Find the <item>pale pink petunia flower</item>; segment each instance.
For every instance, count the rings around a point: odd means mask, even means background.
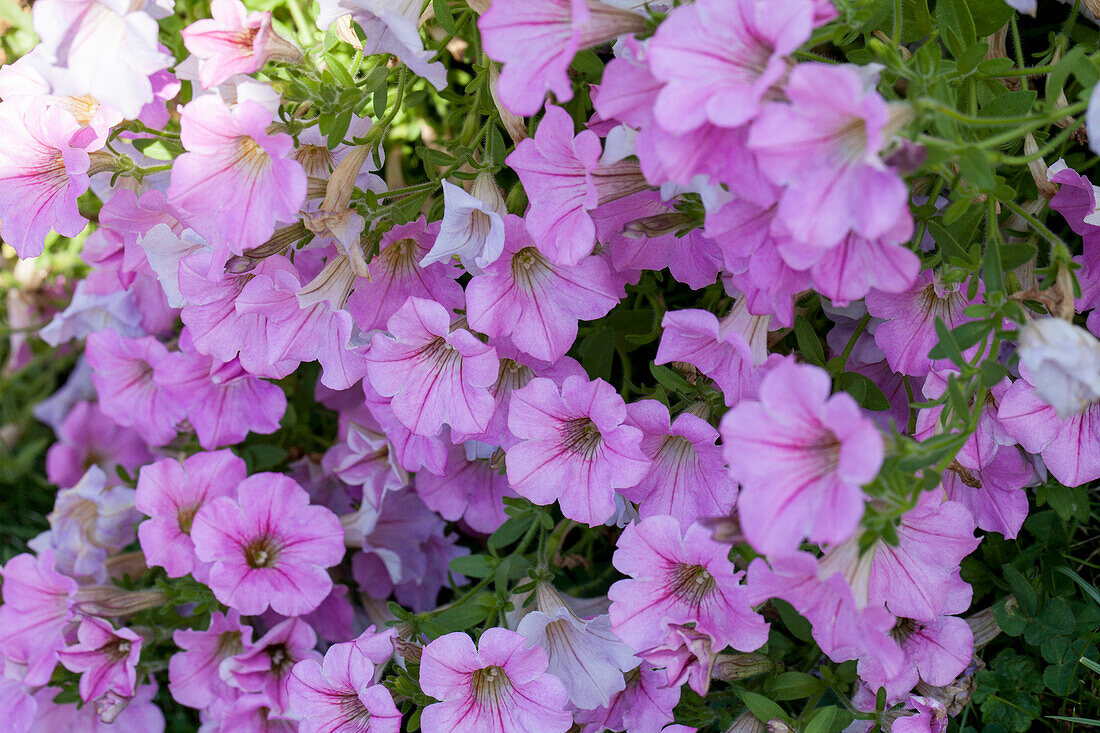
[[[263,695],[271,709],[281,715],[288,715],[290,708],[290,695],[288,687],[294,666],[301,661],[310,660],[318,663],[323,658],[314,648],[317,643],[316,633],[309,623],[299,618],[288,618],[273,625],[263,636],[242,652],[226,659],[219,667],[219,674],[230,686],[248,693]]]
[[[246,478],[247,472],[244,461],[228,450],[202,452],[191,455],[182,462],[171,458],[163,459],[142,468],[138,478],[134,507],[150,518],[139,526],[137,535],[148,565],[164,567],[169,577],[179,577],[191,573],[200,579],[205,578],[205,569],[200,573],[201,563],[196,557],[190,533],[196,513],[208,502],[223,496],[232,496],[238,484]]]
[[[590,212],[598,206],[650,188],[636,162],[623,161],[606,166],[600,164],[601,150],[599,139],[590,129],[575,135],[573,120],[563,108],[549,105],[533,137],[522,140],[506,161],[517,173],[532,205],[526,215],[526,226],[540,251],[553,262],[573,266],[592,253],[596,243],[596,229]]]
[[[606,730],[628,730],[632,733],[659,733],[674,720],[674,710],[681,697],[681,687],[669,686],[664,670],[657,669],[644,661],[640,666],[625,673],[625,688],[612,698],[609,705],[592,711],[578,711],[576,721],[584,726],[583,733],[600,733]]]
[[[5,242],[11,245],[22,259],[42,254],[45,239],[51,229],[64,236],[75,236],[83,230],[88,221],[78,212],[77,199],[88,189],[91,166],[89,141],[80,134],[81,125],[59,106],[49,106],[38,98],[20,98],[0,102],[0,126],[4,131],[5,143],[0,150],[0,218]]]
[[[912,227],[908,204],[909,192],[902,178],[878,157],[890,134],[891,108],[861,75],[857,67],[809,62],[794,66],[784,90],[789,102],[767,102],[753,122],[747,143],[757,156],[764,174],[783,189],[777,215],[794,238],[826,248],[836,246],[850,230],[874,240],[903,226]]]
[[[180,650],[172,655],[169,661],[169,688],[174,700],[181,704],[195,708],[207,708],[218,698],[231,698],[234,693],[218,674],[222,662],[243,653],[252,647],[252,627],[242,624],[239,611],[229,610],[227,614],[216,611],[212,613],[206,630],[178,629],[173,632],[173,640]]]
[[[509,215],[504,222],[506,235],[503,255],[470,281],[466,290],[468,318],[471,328],[492,337],[506,337],[521,351],[543,361],[555,362],[567,352],[576,338],[579,320],[594,320],[607,314],[619,301],[619,293],[605,261],[598,257],[585,257],[574,265],[558,265],[548,261],[531,240],[520,217]]]
[[[259,71],[270,58],[294,59],[301,56],[296,48],[274,31],[270,11],[250,11],[238,0],[214,0],[211,4],[211,18],[197,20],[182,30],[181,35],[187,49],[202,60],[200,67],[200,80],[204,89],[220,84],[236,74],[248,74]]]
[[[767,93],[789,69],[785,58],[809,38],[813,23],[813,8],[810,0],[698,0],[692,4],[675,8],[662,23],[648,48],[649,63],[655,77],[665,83],[654,106],[657,123],[674,134],[688,132],[707,121],[721,127],[736,127],[752,120]]]
[[[934,369],[940,370],[953,368],[947,358],[932,360],[928,354],[939,340],[935,327],[936,320],[941,319],[949,331],[973,319],[963,314],[966,307],[980,299],[982,288],[974,298],[970,298],[963,284],[944,285],[929,271],[923,271],[910,288],[898,293],[889,293],[872,290],[866,297],[867,310],[872,316],[886,320],[875,329],[875,340],[894,371],[913,376],[924,376]],[[962,353],[968,359],[978,347],[971,347]]]
[[[720,446],[716,445],[719,435],[717,430],[701,417],[686,411],[671,420],[668,408],[658,400],[643,400],[627,405],[628,421],[643,432],[641,450],[652,462],[649,472],[636,486],[620,490],[622,495],[639,505],[639,514],[643,518],[655,515],[672,515],[686,526],[700,519],[727,515],[735,505],[738,485],[728,475]]]
[[[581,376],[569,376],[559,388],[550,378],[541,377],[534,379],[521,389],[512,392],[508,420],[509,430],[520,441],[506,451],[508,481],[517,493],[537,504],[545,505],[558,501],[565,517],[594,526],[603,523],[615,513],[614,490],[635,486],[645,475],[652,463],[641,451],[641,431],[625,423],[627,415],[625,403],[610,384],[602,380],[589,381]]]
[[[646,27],[645,17],[595,0],[496,0],[478,22],[486,53],[492,59],[503,63],[499,84],[499,93],[504,106],[516,115],[532,115],[538,112],[548,91],[552,91],[559,102],[569,101],[574,93],[567,71],[578,50],[613,40],[618,36],[643,31]]]
[[[365,410],[361,410],[349,420],[346,413],[341,415],[339,440],[325,454],[322,460],[322,467],[336,476],[345,484],[361,487],[363,501],[374,507],[378,507],[387,491],[397,491],[410,483],[410,474],[401,464],[388,437]]]
[[[875,477],[884,459],[883,439],[873,422],[862,414],[856,401],[846,392],[830,396],[830,377],[822,368],[785,361],[768,372],[760,387],[760,401],[742,401],[723,417],[720,428],[730,472],[742,485],[738,506],[747,540],[759,551],[769,555],[796,551],[804,537],[816,542],[841,542],[853,534],[863,514],[865,497],[860,487]]]
[[[503,470],[504,453],[497,448],[486,458],[468,455],[469,451],[462,446],[450,446],[443,476],[436,476],[426,471],[417,473],[414,486],[417,493],[428,507],[450,521],[461,520],[474,531],[490,534],[508,519],[503,501],[504,497],[514,497],[515,493],[509,486]]]
[[[47,54],[51,55],[53,93],[58,95],[89,96],[114,109],[127,119],[136,119],[146,105],[155,101],[153,77],[173,63],[172,57],[158,41],[158,24],[143,6],[120,0],[49,0],[36,5],[33,11],[33,25]]]
[[[143,637],[127,627],[115,630],[108,621],[91,616],[84,616],[77,630],[78,643],[58,652],[59,660],[68,670],[80,674],[79,693],[83,702],[91,702],[111,692],[126,698],[135,695],[136,667],[143,643]]]
[[[155,446],[165,445],[177,436],[176,424],[184,417],[185,407],[154,381],[155,372],[168,358],[167,348],[153,337],[134,339],[123,338],[116,331],[108,329],[91,334],[87,339],[85,357],[93,372],[92,380],[99,396],[99,408],[106,415],[120,425],[133,428],[143,435],[148,443]]]
[[[615,568],[629,577],[612,585],[607,596],[611,599],[610,615],[613,631],[636,651],[650,649],[663,640],[668,624],[694,624],[695,629],[712,637],[714,650],[731,646],[742,651],[753,651],[765,643],[769,625],[750,608],[748,590],[740,581],[743,576],[728,559],[729,546],[713,540],[710,532],[697,522],[682,530],[678,520],[669,516],[653,516],[627,527],[618,540],[613,562]]]
[[[442,182],[445,205],[439,233],[431,249],[420,262],[421,267],[457,256],[465,270],[475,275],[479,274],[502,254],[505,242],[504,217],[508,215],[504,199],[491,174],[483,171],[473,182],[470,192],[447,181]]]
[[[272,113],[260,103],[244,98],[230,109],[217,94],[199,96],[183,107],[181,115],[181,141],[187,152],[174,161],[168,195],[168,202],[184,212],[190,225],[210,243],[219,254],[242,254],[245,248],[261,244],[273,234],[277,221],[290,222],[297,220],[299,209],[306,197],[306,175],[301,165],[292,157],[293,141],[286,133],[268,134],[267,129],[274,119]]]
[[[62,488],[74,486],[90,465],[98,465],[107,475],[115,475],[116,466],[131,472],[152,459],[145,443],[136,431],[118,425],[104,415],[95,404],[81,400],[71,410],[60,425],[57,433],[58,441],[51,446],[46,455],[46,473],[50,481]]]
[[[219,600],[246,615],[256,615],[270,608],[283,615],[292,616],[309,612],[321,604],[333,586],[326,569],[340,562],[344,554],[344,530],[337,517],[327,508],[310,505],[308,494],[290,478],[280,474],[258,472],[238,484],[235,497],[221,497],[204,505],[195,516],[191,533],[197,558],[210,564],[209,585]]]
[[[494,402],[489,390],[496,379],[499,365],[495,349],[483,343],[464,328],[452,328],[451,317],[446,308],[436,302],[411,296],[388,321],[388,334],[374,334],[367,356],[367,376],[376,391],[391,398],[393,413],[412,433],[430,437],[438,434],[446,423],[457,434],[475,435],[484,431],[493,413]]]
[[[3,602],[0,606],[0,649],[7,661],[27,668],[24,683],[28,685],[43,685],[48,682],[58,659],[57,653],[65,644],[65,634],[76,615],[73,602],[77,589],[76,581],[54,570],[55,556],[53,550],[47,550],[36,556],[26,553],[14,556],[0,570],[3,579],[2,594]]]
[[[539,647],[528,648],[525,637],[506,629],[495,627],[483,632],[477,647],[466,633],[456,632],[437,638],[424,647],[420,670],[420,681],[423,692],[441,701],[423,708],[421,722],[424,733],[565,733],[573,723],[572,715],[566,711],[567,693],[560,680],[547,673],[548,662],[546,653]]]
[[[375,633],[373,627],[357,640],[333,645],[326,652],[323,661],[303,660],[295,664],[288,685],[290,708],[301,720],[301,733],[397,733],[401,726],[401,716],[388,689],[377,682],[382,667],[393,652],[393,628],[386,633]]]

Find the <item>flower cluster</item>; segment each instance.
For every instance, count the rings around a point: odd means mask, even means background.
[[[22,260],[47,259],[66,237],[77,243],[88,272],[36,333],[76,363],[63,387],[35,409],[56,434],[44,470],[58,490],[46,528],[3,566],[0,642],[11,730],[164,730],[167,700],[205,732],[492,733],[803,729],[829,686],[839,727],[941,732],[975,666],[974,588],[962,565],[990,532],[1014,540],[1029,514],[1028,487],[1054,480],[1067,491],[1100,478],[1100,342],[1100,221],[1095,187],[1065,162],[1020,167],[1036,202],[1017,206],[1010,186],[981,165],[1010,153],[945,141],[944,104],[922,85],[930,73],[899,38],[876,60],[846,48],[861,17],[850,2],[823,0],[469,0],[320,0],[305,18],[218,0],[201,20],[168,1],[36,0],[31,16],[41,44],[0,70],[0,235]],[[800,716],[743,687],[775,692],[777,670],[805,662],[816,695]],[[1034,213],[1047,203],[1084,242],[1078,256]],[[973,100],[1014,93],[990,74]]]

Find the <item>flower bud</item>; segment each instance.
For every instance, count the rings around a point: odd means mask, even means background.
[[[524,119],[510,112],[500,101],[498,91],[499,69],[495,64],[490,66],[489,74],[490,90],[493,101],[497,109],[502,123],[512,140],[517,144],[528,137]]]
[[[104,618],[112,618],[132,615],[140,611],[162,606],[166,600],[166,596],[162,591],[154,590],[126,591],[116,587],[92,586],[79,589],[74,596],[73,603],[74,610],[82,614]]]
[[[775,670],[775,664],[772,660],[762,654],[743,653],[741,654],[719,654],[715,659],[712,674],[712,678],[728,681],[743,679]]]

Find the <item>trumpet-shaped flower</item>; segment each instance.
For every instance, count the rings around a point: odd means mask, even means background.
[[[568,699],[565,688],[560,680],[547,672],[548,660],[546,653],[539,647],[528,648],[525,637],[506,629],[494,627],[484,632],[477,647],[466,633],[456,632],[439,637],[424,647],[420,670],[420,680],[422,691],[441,701],[424,707],[421,722],[424,733],[564,733],[572,726],[572,715],[564,709]]]
[[[48,682],[57,662],[57,652],[64,647],[66,628],[76,615],[73,606],[73,599],[77,590],[77,582],[55,570],[55,556],[52,550],[45,550],[37,556],[24,553],[13,557],[0,571],[3,578],[2,594],[3,602],[0,606],[0,649],[7,661],[26,667],[24,682],[27,686],[43,685]]]
[[[294,666],[301,661],[321,662],[322,656],[313,649],[317,643],[317,636],[310,624],[299,618],[288,618],[272,626],[265,635],[244,651],[227,659],[219,669],[219,673],[233,687],[248,693],[263,695],[272,710],[283,716],[289,713],[290,696],[288,688]]]
[[[845,393],[830,396],[830,377],[821,368],[784,361],[766,374],[760,388],[760,401],[741,401],[722,418],[721,426],[725,455],[731,473],[742,485],[738,505],[746,537],[755,548],[768,555],[795,551],[804,537],[816,542],[842,542],[853,534],[862,516],[865,497],[860,487],[874,478],[883,462],[883,439],[872,421],[862,415],[854,399]]]
[[[190,534],[199,560],[210,563],[209,585],[220,601],[246,615],[256,615],[270,608],[283,615],[294,616],[312,611],[325,599],[332,587],[332,581],[325,569],[340,562],[344,554],[344,529],[335,515],[323,507],[310,505],[308,494],[291,479],[280,474],[257,473],[238,484],[235,497],[221,497],[203,505],[195,516]]]
[[[51,229],[65,236],[75,236],[83,230],[87,221],[78,211],[77,200],[89,187],[89,142],[79,134],[82,128],[76,120],[61,108],[34,98],[20,98],[0,103],[0,126],[4,129],[5,143],[0,150],[0,215],[4,240],[13,247],[21,258],[35,257],[43,252],[45,238]]]
[[[574,265],[557,265],[548,261],[531,240],[520,217],[508,216],[505,222],[506,237],[502,256],[471,280],[466,290],[468,320],[472,328],[492,337],[506,337],[521,351],[543,361],[555,362],[568,351],[576,337],[578,321],[600,318],[618,304],[619,298],[606,261],[598,257],[586,257]]]
[[[173,699],[181,704],[196,708],[208,708],[217,698],[232,698],[232,691],[219,675],[219,668],[224,661],[241,654],[252,647],[252,627],[242,624],[239,611],[231,610],[226,614],[216,611],[211,614],[210,622],[206,630],[178,629],[173,633],[173,641],[181,649],[169,659],[169,686]]]
[[[276,221],[290,222],[295,220],[306,195],[306,173],[292,155],[293,141],[286,133],[268,134],[267,129],[273,119],[271,111],[258,102],[243,98],[231,109],[215,94],[201,95],[183,107],[181,118],[181,141],[187,152],[174,161],[167,197],[170,203],[184,212],[189,224],[221,254],[242,254],[245,248],[261,244],[273,234]]]
[[[545,505],[558,501],[565,516],[592,526],[605,522],[615,511],[614,490],[634,486],[645,476],[652,462],[641,452],[641,431],[625,423],[627,415],[625,403],[610,384],[601,380],[589,381],[579,375],[565,378],[560,388],[549,378],[535,378],[521,389],[512,392],[508,420],[509,429],[520,442],[507,450],[506,460],[508,480],[515,492],[537,504]]]
[[[391,406],[396,417],[415,434],[434,437],[447,423],[456,434],[476,435],[484,431],[493,413],[494,402],[489,389],[496,380],[499,364],[495,351],[464,329],[451,330],[451,318],[445,307],[437,302],[411,297],[388,321],[389,334],[375,334],[367,358],[367,375],[374,389],[384,396],[392,397]]]
[[[138,478],[135,500],[136,509],[151,518],[139,526],[137,535],[149,566],[164,567],[169,577],[180,577],[191,572],[204,579],[205,572],[199,573],[200,566],[190,534],[195,515],[206,503],[223,496],[232,496],[237,485],[245,480],[247,473],[245,462],[228,450],[207,453],[197,453],[180,462],[174,459],[163,459],[142,468]]]
[[[143,643],[143,637],[128,628],[115,630],[109,622],[92,616],[84,616],[77,630],[78,643],[58,652],[61,664],[71,671],[80,674],[79,693],[83,702],[92,702],[111,692],[125,698],[134,697],[136,682],[136,667]]]
[[[63,488],[74,487],[89,466],[98,465],[107,475],[114,475],[116,467],[120,466],[130,472],[152,459],[149,450],[137,432],[129,428],[123,428],[105,416],[95,404],[81,400],[72,409],[59,426],[57,443],[51,446],[46,456],[46,473],[50,481]]]
[[[730,646],[743,651],[753,651],[767,640],[768,625],[749,605],[747,588],[739,582],[743,576],[728,559],[729,547],[712,539],[708,530],[696,523],[682,530],[675,517],[653,516],[627,527],[619,538],[613,558],[614,567],[630,577],[615,583],[609,590],[611,625],[616,635],[637,651],[650,649],[663,640],[668,624],[695,624],[695,629],[712,637],[714,650]]]
[[[294,58],[297,49],[274,31],[270,11],[250,11],[238,0],[212,0],[210,19],[201,19],[184,28],[181,33],[186,48],[202,60],[200,67],[200,80],[204,89],[220,84],[236,74],[249,74],[259,70],[272,57]]]

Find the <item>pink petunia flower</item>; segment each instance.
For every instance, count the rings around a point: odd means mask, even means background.
[[[219,674],[233,687],[248,693],[262,695],[273,710],[282,715],[288,714],[290,709],[289,683],[294,666],[301,661],[321,662],[322,656],[313,649],[318,641],[314,629],[306,622],[299,618],[289,618],[272,626],[267,633],[244,651],[225,660],[219,668]]]
[[[242,254],[245,248],[261,244],[274,233],[276,221],[297,221],[299,209],[306,197],[306,176],[301,164],[292,158],[293,140],[285,133],[269,134],[266,129],[272,122],[272,113],[260,103],[249,99],[241,99],[231,110],[215,93],[198,97],[183,107],[181,115],[181,141],[187,152],[174,161],[167,197],[170,203],[185,213],[189,224],[221,253]]]
[[[514,114],[528,116],[538,112],[548,91],[552,91],[559,102],[569,101],[573,94],[568,69],[578,51],[646,28],[645,17],[596,0],[496,0],[478,22],[486,53],[491,59],[504,63],[499,80],[499,94],[504,105]]]
[[[549,672],[566,684],[570,704],[583,711],[609,706],[613,696],[626,688],[624,673],[637,667],[641,660],[612,632],[609,618],[605,613],[582,619],[550,585],[541,582],[535,589],[536,606],[519,621],[515,631],[529,639],[529,645],[537,645],[546,651],[549,659]]]
[[[372,627],[357,640],[331,646],[320,663],[314,660],[303,660],[294,665],[288,684],[291,710],[301,719],[301,733],[397,733],[401,726],[401,716],[388,689],[377,683],[381,668],[393,652],[393,628],[387,633],[375,633]]]
[[[663,622],[663,642],[640,652],[648,662],[665,669],[666,683],[671,687],[681,687],[686,682],[692,690],[704,697],[708,694],[712,672],[718,650],[714,648],[710,635],[699,631],[689,624],[680,624]]]
[[[625,673],[625,688],[614,696],[608,706],[591,711],[578,711],[576,721],[584,726],[583,733],[599,733],[606,730],[627,730],[639,733],[659,733],[674,720],[674,709],[680,700],[681,690],[679,686],[669,686],[664,671],[644,662],[640,666]]]
[[[497,449],[486,458],[468,455],[469,451],[462,446],[451,446],[448,452],[448,459],[443,476],[436,476],[427,471],[416,474],[415,490],[428,507],[450,521],[463,520],[473,531],[490,534],[508,519],[504,509],[503,498],[515,496],[502,469],[504,454]]]
[[[341,415],[340,427],[341,439],[328,450],[322,460],[322,466],[348,485],[362,487],[363,501],[374,507],[379,506],[386,492],[399,490],[410,483],[410,473],[402,466],[388,437],[383,433],[382,429],[366,410],[348,420],[347,413]],[[365,427],[360,422],[369,423]]]
[[[630,577],[613,584],[608,592],[612,628],[616,635],[637,651],[653,648],[664,639],[667,624],[694,624],[695,629],[712,637],[714,650],[730,646],[743,651],[754,651],[766,641],[769,627],[749,606],[747,587],[738,583],[743,576],[728,559],[729,547],[712,539],[709,530],[696,523],[682,530],[675,517],[653,516],[627,527],[619,538],[613,560],[614,567]]]
[[[62,691],[56,687],[42,687],[34,693],[34,699],[37,704],[37,712],[30,730],[54,733],[163,733],[165,726],[164,715],[153,699],[157,692],[157,687],[155,683],[138,686],[133,697],[125,700],[111,693],[94,705],[58,704],[54,701]]]
[[[423,266],[419,264],[429,253],[432,245],[440,231],[440,222],[427,223],[423,217],[415,221],[394,227],[382,237],[379,247],[379,254],[371,260],[368,267],[370,278],[357,280],[346,307],[353,317],[357,326],[364,332],[385,328],[390,317],[412,296],[433,300],[450,310],[461,308],[464,301],[463,288],[455,281],[463,272],[452,262],[436,262]]]
[[[167,349],[153,337],[134,339],[123,338],[116,331],[108,329],[91,334],[87,339],[85,357],[93,372],[92,380],[98,393],[100,410],[119,425],[136,429],[150,445],[165,445],[177,436],[176,424],[184,417],[185,407],[154,381],[155,373],[168,356]]]
[[[845,393],[830,396],[830,378],[823,369],[786,360],[767,373],[760,387],[760,401],[741,401],[722,418],[721,427],[725,455],[732,475],[742,483],[738,506],[747,540],[758,550],[768,555],[795,551],[804,537],[816,542],[842,542],[854,533],[862,516],[865,497],[860,487],[874,479],[883,461],[884,442],[874,423],[863,415],[854,399]]]
[[[75,236],[83,230],[88,221],[78,212],[77,199],[89,188],[90,152],[96,148],[80,134],[80,124],[60,107],[51,107],[41,100],[22,97],[0,103],[0,125],[5,131],[5,143],[0,152],[0,218],[5,242],[11,245],[22,259],[42,254],[46,237],[51,229],[65,236]]]
[[[695,3],[674,9],[660,26],[648,49],[649,64],[655,77],[665,83],[656,101],[654,110],[657,121],[666,130],[676,133],[688,132],[707,121],[722,127],[737,127],[749,121],[757,114],[762,100],[771,87],[779,82],[788,68],[785,58],[809,38],[813,23],[813,6],[809,0],[699,0]]]
[[[367,355],[367,375],[372,385],[380,394],[390,397],[394,414],[414,435],[435,436],[447,424],[458,434],[475,435],[484,431],[493,412],[494,403],[489,388],[496,379],[499,365],[495,349],[483,343],[465,329],[452,328],[450,316],[445,307],[436,302],[411,296],[388,321],[388,334],[375,334]]]
[[[549,378],[537,378],[512,393],[509,411],[509,430],[521,441],[507,450],[506,459],[508,480],[515,492],[537,504],[545,505],[558,501],[565,517],[594,526],[605,522],[615,511],[614,490],[634,486],[644,477],[652,462],[641,452],[641,431],[625,423],[627,415],[625,403],[610,384],[601,380],[589,381],[579,375],[565,378],[560,388]]]
[[[759,158],[762,171],[776,184],[784,187],[777,214],[794,238],[826,249],[837,245],[850,230],[873,240],[897,229],[900,222],[910,221],[907,186],[897,173],[887,168],[879,155],[887,140],[891,111],[886,102],[865,81],[855,67],[809,63],[795,65],[784,91],[790,102],[767,102],[753,123],[747,143]]]
[[[706,376],[711,378],[722,393],[727,405],[733,405],[757,394],[762,372],[755,369],[767,360],[767,330],[771,317],[752,316],[747,309],[747,300],[741,297],[727,317],[720,320],[712,313],[697,309],[688,309],[666,312],[662,320],[662,336],[654,363],[685,362],[695,367]]]
[[[717,446],[718,432],[702,418],[689,412],[683,412],[672,421],[667,407],[657,400],[644,400],[627,405],[628,421],[643,432],[641,450],[652,462],[649,472],[636,486],[620,490],[623,496],[639,505],[639,514],[643,518],[655,515],[671,515],[686,526],[700,519],[727,515],[734,506],[737,495],[737,486],[727,472],[721,449]]]
[[[235,498],[221,497],[203,505],[194,518],[191,534],[198,560],[213,564],[209,576],[209,585],[220,601],[246,615],[256,615],[270,608],[285,616],[296,616],[313,610],[325,599],[333,585],[326,569],[340,562],[344,554],[344,530],[337,517],[326,508],[310,505],[308,494],[289,477],[272,473],[258,473],[238,483]]]
[[[64,647],[66,629],[76,616],[72,602],[77,591],[76,581],[54,570],[55,558],[53,550],[47,550],[36,556],[24,553],[13,557],[0,571],[3,578],[2,594],[3,602],[0,606],[0,650],[7,661],[27,668],[24,683],[29,686],[43,685],[48,682],[58,659],[57,652]]]
[[[506,629],[495,627],[483,632],[477,647],[466,633],[456,632],[437,638],[424,647],[420,670],[420,683],[424,693],[441,700],[424,708],[421,719],[424,733],[511,733],[521,731],[533,733],[565,733],[573,723],[572,715],[564,710],[568,695],[560,680],[547,673],[548,662],[546,653],[539,647],[528,648],[524,637]]]
[[[555,264],[575,265],[591,253],[596,243],[596,230],[590,212],[598,206],[650,188],[636,163],[624,161],[608,166],[600,165],[601,149],[599,138],[589,129],[575,135],[572,117],[561,107],[548,106],[534,136],[519,143],[507,161],[520,178],[531,204],[526,216],[526,225],[540,251]]]
[[[125,698],[135,695],[136,667],[143,643],[143,637],[128,628],[115,630],[108,621],[86,615],[81,621],[77,631],[78,643],[58,652],[59,661],[70,671],[80,674],[79,691],[82,701],[89,702],[98,699],[111,692]]]
[[[108,475],[115,475],[115,467],[121,467],[130,472],[151,460],[152,456],[144,442],[136,431],[118,425],[103,414],[95,404],[81,400],[71,410],[59,427],[58,442],[51,446],[46,456],[46,473],[50,481],[63,489],[74,485],[90,466],[97,465]]]
[[[191,573],[205,578],[205,570],[200,574],[201,562],[197,559],[190,533],[195,516],[206,503],[220,497],[232,496],[237,485],[245,480],[247,473],[245,462],[227,449],[210,453],[197,453],[180,462],[174,459],[163,459],[143,468],[139,474],[134,507],[150,518],[138,527],[138,538],[149,566],[164,567],[169,577],[179,577]]]
[[[181,35],[187,49],[202,60],[200,67],[200,80],[204,89],[220,84],[236,74],[248,74],[259,71],[270,58],[300,58],[300,52],[288,41],[275,32],[272,26],[271,13],[267,11],[250,11],[238,0],[213,0],[211,7],[212,18],[198,20],[182,30]]]
[[[154,377],[155,383],[166,391],[170,399],[186,407],[186,417],[204,449],[210,450],[240,442],[251,432],[268,435],[278,430],[287,405],[285,392],[276,385],[258,378],[245,371],[238,359],[223,363],[194,351],[189,331],[185,329],[179,340],[180,351],[171,353],[159,364]]]
[[[619,303],[619,295],[606,262],[600,257],[585,257],[573,266],[553,264],[536,248],[520,217],[509,215],[505,220],[505,242],[502,256],[471,280],[466,290],[468,318],[471,328],[492,337],[506,337],[521,351],[543,361],[555,362],[568,351],[576,337],[578,320],[592,320],[602,317]]]
[[[216,611],[212,613],[207,630],[178,629],[173,632],[173,641],[181,649],[169,658],[169,686],[173,699],[184,705],[200,709],[209,707],[216,699],[232,697],[233,692],[218,674],[222,662],[243,653],[252,647],[252,627],[241,623],[240,613],[231,609],[226,615]]]
[[[146,105],[155,100],[153,77],[173,63],[172,57],[158,41],[158,25],[144,7],[114,0],[48,0],[33,10],[33,23],[42,47],[51,58],[53,93],[57,95],[88,96],[114,109],[127,119],[136,119]]]

